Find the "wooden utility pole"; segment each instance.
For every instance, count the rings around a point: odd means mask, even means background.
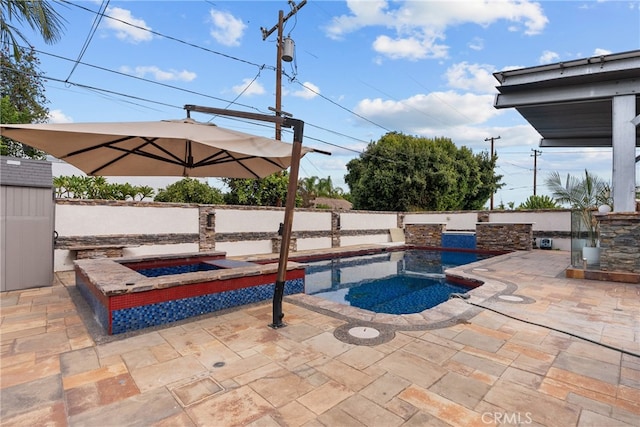
[[[536,191],[537,185],[536,186],[537,172],[537,157],[541,155],[542,153],[541,151],[536,149],[532,149],[533,153],[531,156],[534,157],[534,161],[533,182],[533,193],[534,197],[536,195]]]
[[[494,153],[494,140],[500,139],[502,137],[498,136],[497,137],[493,137],[485,138],[484,142],[489,141],[491,142],[491,152],[490,150],[491,161],[493,161]],[[492,190],[490,201],[490,210],[494,210],[494,193]]]
[[[277,117],[282,115],[281,106],[281,99],[282,93],[281,89],[282,69],[282,61],[283,25],[289,18],[293,16],[306,4],[307,0],[303,0],[298,6],[291,0],[289,2],[293,9],[285,16],[282,10],[279,11],[278,23],[269,30],[268,30],[261,26],[263,41],[267,39],[273,32],[277,30],[277,47],[276,70],[276,86],[275,90],[276,94],[275,106],[274,110]],[[277,121],[275,124],[275,140],[281,140],[281,124]]]

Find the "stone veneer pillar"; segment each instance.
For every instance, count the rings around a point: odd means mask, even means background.
[[[280,253],[281,246],[282,242],[282,237],[271,238],[272,246],[272,253]],[[293,237],[292,236],[290,242],[289,247],[289,251],[292,252],[296,252],[297,250],[297,238]]]
[[[640,273],[640,212],[634,212],[621,213],[617,212],[613,212],[607,214],[597,215],[600,229],[599,235],[600,243],[602,250],[600,258],[600,269],[604,271],[614,271]]]
[[[341,231],[340,220],[340,213],[335,211],[331,211],[331,247],[333,248],[340,247],[341,243],[341,236],[340,229]]]
[[[199,206],[199,252],[215,251],[215,238],[216,234],[215,229],[215,208],[211,206]]]
[[[412,245],[434,247],[442,247],[442,234],[446,228],[446,224],[442,223],[432,223],[430,224],[405,224],[405,243],[408,245]]]
[[[404,224],[405,214],[400,212],[397,215],[397,228],[402,229],[404,228]]]
[[[479,222],[476,225],[476,247],[478,250],[495,251],[510,251],[523,250],[528,251],[532,250],[533,234],[532,223],[501,223]]]

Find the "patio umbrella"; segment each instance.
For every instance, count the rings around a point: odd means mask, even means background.
[[[282,233],[282,240],[273,300],[273,328],[284,327],[282,305],[292,227],[299,163],[302,156],[309,151],[327,152],[302,147],[303,122],[299,120],[205,107],[186,105],[185,110],[232,116],[280,123],[295,130],[293,145],[270,139],[221,128],[211,124],[200,123],[190,119],[148,122],[93,123],[39,124],[0,124],[0,135],[7,137],[44,151],[77,167],[89,175],[114,176],[181,176],[204,177],[259,178],[291,167]]]
[[[151,122],[78,123],[50,124],[1,124],[0,134],[46,152],[77,167],[89,175],[114,176],[179,176],[202,177],[261,178],[290,167],[293,146],[286,143],[222,128],[212,124],[202,123],[188,119]],[[302,147],[302,155],[311,150]]]

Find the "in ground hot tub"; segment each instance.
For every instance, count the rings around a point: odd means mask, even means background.
[[[91,307],[95,318],[108,334],[117,334],[164,324],[241,305],[272,299],[278,268],[277,263],[262,264],[225,259],[225,252],[200,253],[147,257],[86,259],[75,261],[76,286]],[[304,292],[304,265],[288,262],[285,285],[285,295]],[[155,271],[148,277],[141,273]]]

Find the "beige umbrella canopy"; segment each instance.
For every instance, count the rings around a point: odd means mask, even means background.
[[[205,107],[185,105],[186,112],[196,111],[212,114],[233,116],[272,122],[293,128],[294,139],[293,145],[270,139],[221,128],[211,124],[200,123],[188,118],[181,120],[150,122],[38,124],[0,124],[0,135],[42,150],[77,167],[89,175],[114,176],[180,176],[205,177],[260,178],[291,167],[282,233],[282,240],[273,300],[273,322],[270,326],[277,328],[285,326],[283,322],[282,304],[295,201],[300,158],[307,152],[313,151],[329,154],[321,151],[302,147],[304,123],[300,120]]]
[[[77,167],[89,175],[114,176],[180,176],[203,177],[256,178],[264,177],[287,168],[291,165],[292,145],[286,143],[222,128],[212,124],[202,123],[188,119],[148,122],[80,123],[48,124],[0,124],[0,134],[46,152]],[[312,150],[302,147],[302,155]]]

